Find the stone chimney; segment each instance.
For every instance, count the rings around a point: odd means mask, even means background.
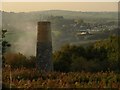
[[[43,71],[48,72],[53,70],[52,55],[52,45],[51,30],[51,23],[47,21],[42,21],[44,22],[38,22],[38,26],[37,41],[37,51],[36,55],[37,59],[37,66],[40,71]]]

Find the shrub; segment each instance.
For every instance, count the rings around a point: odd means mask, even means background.
[[[6,64],[10,65],[12,69],[13,68],[19,68],[23,67],[30,68],[34,68],[35,66],[35,62],[36,58],[33,56],[32,56],[29,58],[28,58],[24,55],[20,53],[9,53],[5,54],[5,56]]]

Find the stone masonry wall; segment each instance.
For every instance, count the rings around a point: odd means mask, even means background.
[[[51,29],[50,22],[38,22],[38,28],[37,43],[37,55],[36,53],[37,61],[37,66],[40,71],[52,71],[53,70],[52,57],[52,44],[51,33]]]

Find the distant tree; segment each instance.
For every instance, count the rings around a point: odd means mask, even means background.
[[[85,67],[87,67],[87,60],[85,58],[81,57],[77,57],[75,58],[74,56],[73,61],[71,65],[71,71],[85,71]]]
[[[98,41],[91,45],[86,47],[84,47],[77,45],[71,45],[67,44],[61,47],[59,51],[54,52],[53,59],[54,57],[54,70],[58,71],[62,71],[66,72],[71,71],[83,71],[81,70],[90,71],[108,71],[106,70],[120,71],[120,60],[119,58],[120,54],[119,50],[120,42],[120,37],[114,36],[112,36],[107,39]]]
[[[8,47],[12,46],[11,45],[8,41],[5,40],[5,34],[7,33],[7,29],[2,29],[2,61],[3,65],[2,63],[3,67],[5,64],[5,60],[4,55],[6,52]]]
[[[101,54],[100,57],[101,59],[106,60],[107,60],[109,64],[109,68],[112,70],[117,70],[117,68],[120,72],[119,63],[120,62],[119,59],[120,61],[119,57],[120,53],[119,50],[120,42],[119,44],[120,40],[119,38],[120,38],[119,36],[112,36],[108,38],[108,39],[100,41],[97,41],[94,45],[95,48],[100,50],[101,51],[100,54]]]
[[[72,59],[71,61],[71,56],[72,54],[70,50],[70,46],[71,45],[67,44],[63,46],[62,46],[60,50],[61,51],[56,51],[53,56],[54,56],[54,70],[58,71],[62,71],[66,72],[70,71],[70,67],[71,63]]]
[[[84,24],[84,20],[82,19],[78,19],[74,21],[78,24]]]

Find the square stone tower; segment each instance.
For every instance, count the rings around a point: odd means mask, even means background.
[[[44,22],[38,22],[38,26],[37,41],[37,51],[36,55],[37,59],[37,68],[41,71],[50,72],[48,71],[53,71],[52,55],[52,45],[51,30],[51,23],[47,21],[42,21]]]

